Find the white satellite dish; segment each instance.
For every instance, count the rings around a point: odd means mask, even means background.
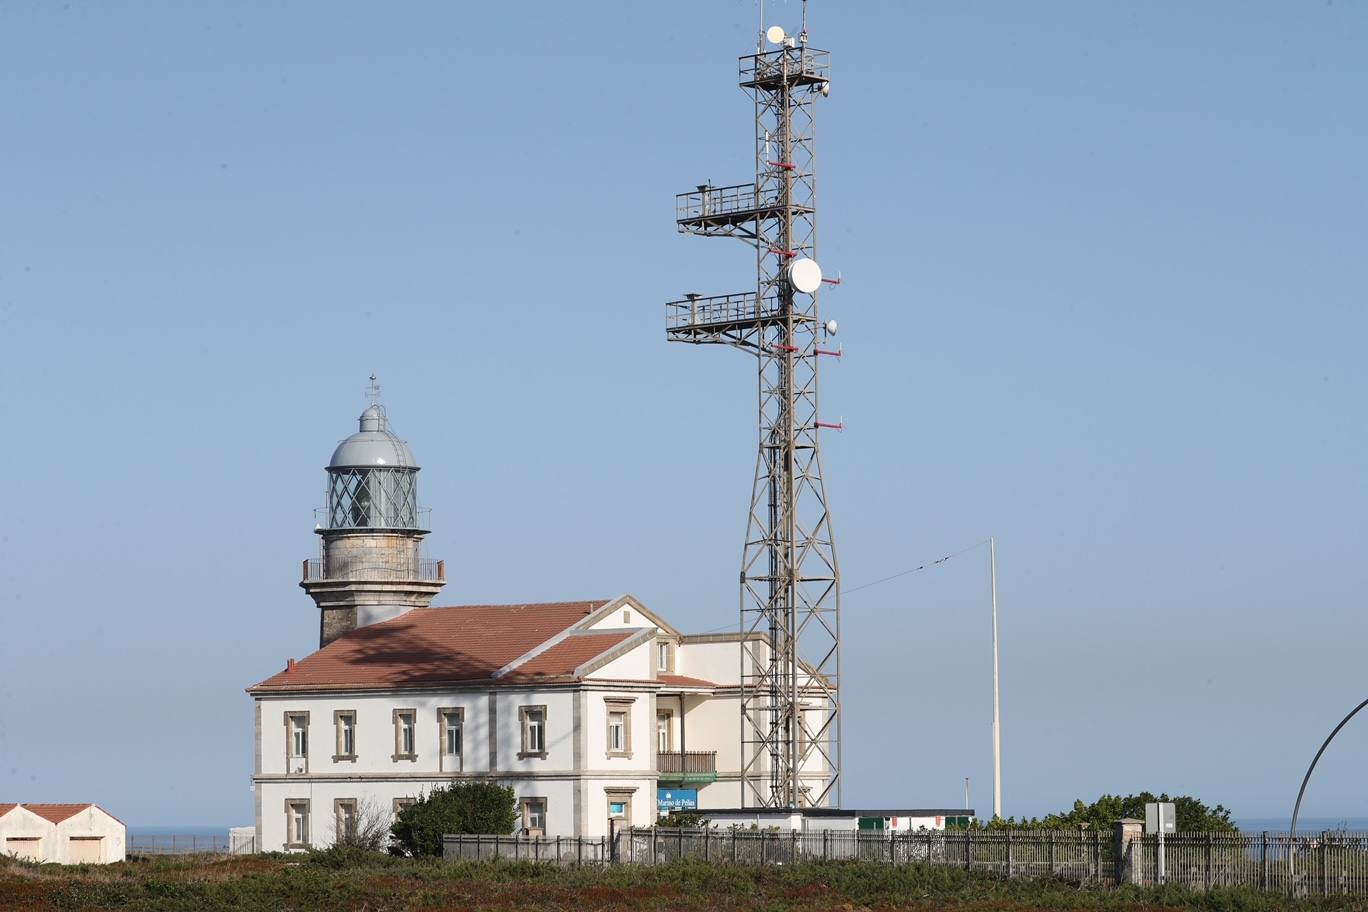
[[[787,272],[788,281],[794,289],[802,293],[809,294],[816,292],[820,286],[822,281],[821,269],[814,259],[803,257],[794,260],[788,267]]]
[[[832,319],[827,321],[825,325],[825,330],[828,335],[833,336],[837,334],[838,324],[836,320]]]
[[[782,27],[776,25],[768,28],[765,34],[768,42],[775,45],[782,45],[787,37]]]

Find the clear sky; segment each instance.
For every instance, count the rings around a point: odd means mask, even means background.
[[[317,610],[297,586],[333,445],[354,429],[368,373],[378,372],[393,425],[417,453],[433,527],[427,553],[448,560],[447,603],[637,596],[688,631],[730,628],[755,443],[754,364],[738,352],[666,344],[663,301],[751,288],[754,261],[743,245],[676,235],[672,196],[698,183],[747,181],[752,110],[735,83],[735,58],[754,45],[755,0],[590,3],[11,3],[0,5],[0,704],[0,800],[96,800],[134,825],[251,823],[252,706],[243,689],[316,646]],[[844,578],[850,588],[999,537],[1006,813],[1041,814],[1108,790],[1187,792],[1253,817],[1286,813],[1319,740],[1366,693],[1368,225],[1368,5],[1354,2],[811,2],[812,43],[833,51],[833,92],[819,107],[820,261],[846,283],[823,294],[823,314],[839,319],[845,358],[823,368],[825,418],[846,424],[823,442]],[[987,552],[979,548],[930,570],[851,593],[845,603],[847,804],[956,805],[969,775],[979,810],[991,808]],[[1304,813],[1365,817],[1366,717],[1327,754]],[[795,28],[800,4],[770,0],[770,21]]]

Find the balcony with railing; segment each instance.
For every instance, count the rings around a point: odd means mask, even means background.
[[[695,341],[698,337],[718,334],[781,319],[782,313],[779,302],[774,295],[763,298],[752,292],[705,297],[692,294],[685,299],[667,303],[667,337],[681,341]]]
[[[812,212],[811,205],[795,204],[786,208],[775,188],[758,191],[754,183],[721,187],[699,185],[697,190],[676,195],[676,217],[680,232],[698,234],[734,234],[737,227],[760,219],[777,218],[790,210],[799,214]],[[743,230],[738,233],[753,236],[754,230]]]
[[[716,759],[716,751],[663,751],[658,753],[657,774],[658,781],[676,783],[711,783],[717,780]]]
[[[395,562],[373,561],[329,562],[323,559],[308,559],[303,562],[303,582],[343,581],[398,581],[445,582],[445,561],[436,559],[422,559]]]
[[[780,88],[785,83],[791,86],[820,86],[830,80],[830,52],[799,44],[794,46],[739,58],[739,82],[742,87],[768,89]]]

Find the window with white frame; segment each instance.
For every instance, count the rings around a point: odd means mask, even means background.
[[[521,803],[522,826],[528,836],[540,836],[545,832],[547,803],[545,798],[539,797],[535,798],[524,798]]]
[[[673,671],[673,644],[667,641],[657,641],[657,670],[661,672],[669,672]]]
[[[356,715],[354,710],[339,710],[334,712],[335,730],[335,750],[334,761],[354,761],[356,757]]]
[[[394,761],[405,760],[416,760],[416,711],[412,709],[394,709],[393,714],[395,742]]]
[[[657,724],[656,728],[657,740],[657,753],[670,752],[672,743],[672,713],[665,711],[657,712]]]
[[[309,799],[290,799],[285,802],[288,847],[307,847],[309,843]]]
[[[631,757],[631,700],[620,698],[606,698],[606,733],[607,755],[611,757]]]
[[[538,706],[522,706],[519,710],[522,734],[522,748],[519,758],[535,757],[544,758],[547,753],[547,713],[545,704]]]
[[[447,708],[438,709],[438,719],[440,732],[442,769],[449,771],[460,771],[463,751],[463,708]]]
[[[287,767],[287,773],[307,773],[309,712],[286,712],[285,716]]]

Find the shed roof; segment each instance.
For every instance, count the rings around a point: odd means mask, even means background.
[[[67,819],[86,809],[94,807],[93,803],[25,803],[21,806],[33,813],[55,824]]]

